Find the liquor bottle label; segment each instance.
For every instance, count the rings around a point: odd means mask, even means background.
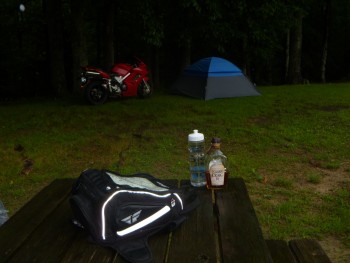
[[[217,163],[219,164],[215,164],[211,165],[209,171],[211,180],[211,184],[214,186],[220,186],[224,185],[225,168],[223,164],[221,163]]]

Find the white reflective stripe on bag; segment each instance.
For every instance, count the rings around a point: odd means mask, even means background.
[[[101,234],[104,241],[106,239],[105,234],[106,223],[105,220],[105,209],[109,202],[117,195],[121,193],[127,193],[144,195],[148,195],[153,196],[159,198],[166,198],[172,195],[170,194],[172,193],[164,194],[165,195],[156,194],[148,192],[141,191],[123,190],[119,190],[115,192],[103,203],[103,205],[101,211],[101,217],[102,229]],[[147,223],[142,226],[141,227],[142,227],[154,221],[166,213],[170,211],[170,207],[169,206],[165,206],[160,210],[150,217],[153,217],[153,221]],[[126,233],[122,232],[126,230],[126,229],[121,231],[124,235],[131,232],[135,231],[140,228],[139,226],[137,229],[129,230],[130,231]],[[148,219],[148,218],[138,223],[138,224]],[[180,202],[182,206],[182,201],[180,198]],[[168,209],[165,207],[168,207],[169,211],[165,211]],[[132,227],[127,228],[128,229]]]
[[[116,231],[117,235],[122,236],[126,235],[135,231],[155,221],[170,211],[170,207],[168,206],[164,206],[163,208],[159,210],[155,213],[149,217],[141,221],[136,224],[125,229],[121,231]]]

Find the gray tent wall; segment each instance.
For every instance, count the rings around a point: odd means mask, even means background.
[[[248,78],[246,78],[240,69],[232,63],[224,59],[215,57],[211,57],[209,58],[201,59],[185,69],[183,73],[174,84],[171,89],[172,93],[184,95],[196,98],[208,100],[218,98],[220,98],[250,96],[259,96],[260,94],[255,88]]]
[[[255,89],[254,85],[243,75],[238,76],[232,76],[212,77],[208,77],[207,84],[205,88],[205,100],[215,99],[216,98],[238,97],[251,96],[258,96],[261,94]]]
[[[199,76],[188,76],[184,74],[180,76],[172,87],[171,91],[173,94],[189,96],[190,97],[201,99],[205,99],[206,93],[207,77]]]

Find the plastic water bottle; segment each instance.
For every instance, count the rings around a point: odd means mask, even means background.
[[[8,215],[7,212],[8,212],[5,208],[1,200],[0,202],[0,226],[5,223],[8,219]]]
[[[205,166],[205,141],[204,136],[203,134],[198,132],[198,130],[193,130],[193,133],[189,134],[188,137],[189,162],[190,166],[190,181],[192,186],[197,187],[201,187],[206,185]]]

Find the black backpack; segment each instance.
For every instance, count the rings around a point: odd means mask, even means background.
[[[148,174],[138,174],[126,176],[118,174],[105,170],[88,169],[83,172],[77,180],[73,187],[70,202],[73,213],[73,223],[87,230],[93,241],[103,246],[111,247],[116,250],[127,260],[131,262],[144,263],[152,261],[152,255],[148,246],[148,237],[162,230],[166,229],[173,230],[186,220],[187,214],[199,205],[199,200],[194,190],[189,187],[172,187]]]

